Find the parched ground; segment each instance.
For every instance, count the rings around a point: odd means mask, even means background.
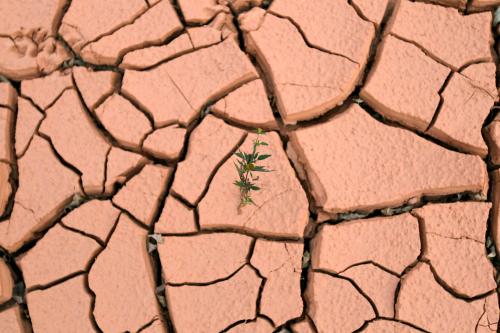
[[[500,121],[497,70],[496,31],[493,10],[500,0],[438,0],[439,4],[398,0],[16,0],[0,2],[0,333],[88,332],[239,333],[335,333],[498,332],[500,248]],[[274,171],[261,175],[254,205],[240,208],[234,152],[251,150],[256,128],[267,129],[260,153],[272,155],[262,163]]]

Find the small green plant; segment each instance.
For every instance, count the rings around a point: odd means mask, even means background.
[[[268,154],[261,154],[257,151],[259,146],[269,146],[266,142],[260,140],[260,136],[266,133],[260,128],[256,130],[257,138],[253,140],[253,148],[251,153],[246,153],[239,150],[234,154],[239,158],[235,163],[235,166],[238,173],[238,179],[233,183],[240,189],[240,203],[239,208],[251,204],[255,205],[255,203],[252,199],[251,195],[251,191],[259,191],[260,187],[255,184],[260,178],[253,173],[264,172],[268,172],[272,171],[265,168],[266,167],[256,164],[272,156]]]

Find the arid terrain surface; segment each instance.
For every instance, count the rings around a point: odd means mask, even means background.
[[[336,333],[499,332],[500,218],[500,108],[497,84],[497,32],[494,11],[500,0],[439,0],[437,4],[402,0],[0,0],[0,333],[158,332],[169,333]],[[259,174],[259,190],[251,193],[255,205],[240,207],[235,151],[251,151],[257,128],[267,130],[258,152],[272,156],[261,162],[273,172]]]

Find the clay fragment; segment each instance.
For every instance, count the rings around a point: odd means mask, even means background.
[[[4,332],[15,333],[26,333],[26,326],[22,317],[20,307],[17,305],[7,309],[0,312],[0,331]]]
[[[73,84],[71,75],[71,71],[57,71],[49,75],[39,78],[28,80],[23,80],[21,83],[21,92],[22,96],[29,97],[37,106],[43,110],[50,106],[60,97],[64,90],[71,88]],[[73,69],[74,72],[77,69]]]
[[[11,299],[14,285],[13,277],[11,272],[5,261],[0,257],[0,304],[1,304]]]
[[[0,106],[3,107],[7,107],[11,109],[14,109],[16,103],[17,97],[17,92],[13,86],[8,82],[4,82],[0,81]]]
[[[116,65],[120,59],[126,52],[144,47],[150,45],[156,45],[167,39],[176,32],[182,29],[182,25],[177,16],[172,4],[167,0],[162,0],[153,6],[129,24],[125,25],[116,31],[84,46],[80,52],[83,59],[90,63],[105,65]]]
[[[313,321],[316,327],[319,332],[353,332],[362,326],[364,322],[375,317],[375,314],[370,304],[354,287],[350,282],[344,279],[337,278],[321,273],[312,272],[309,277],[306,292],[306,297],[309,301],[309,305],[308,314]]]
[[[309,220],[308,202],[305,194],[283,150],[281,141],[278,135],[272,131],[259,138],[270,145],[258,147],[260,154],[270,154],[271,158],[266,159],[263,164],[273,172],[259,174],[259,185],[263,190],[252,193],[252,198],[256,206],[239,208],[240,200],[240,191],[233,183],[237,175],[234,165],[237,157],[233,156],[224,163],[219,169],[212,180],[207,193],[198,206],[200,227],[203,229],[236,228],[243,231],[279,237],[302,238],[304,234],[304,230]],[[253,134],[249,134],[241,147],[241,151],[247,152],[251,151],[253,143],[257,136]]]
[[[312,268],[329,271],[333,273],[339,273],[356,264],[368,262],[374,262],[397,274],[401,274],[403,270],[415,261],[420,253],[420,239],[418,221],[409,213],[390,217],[379,217],[349,221],[334,225],[323,225],[312,243]]]
[[[389,119],[396,121],[404,125],[424,132],[431,123],[440,101],[439,91],[443,85],[449,73],[450,69],[433,60],[427,56],[417,47],[390,35],[385,37],[378,51],[375,63],[369,75],[366,83],[361,90],[360,96],[364,100],[378,112]],[[417,99],[420,103],[414,103]]]
[[[100,121],[103,125],[119,143],[125,147],[139,149],[142,145],[142,143],[148,133],[152,131],[151,125],[147,117],[142,113],[130,102],[119,94],[113,94],[102,103],[95,111],[96,114]]]
[[[43,0],[37,1],[22,0],[13,2],[2,2],[0,6],[0,12],[5,13],[9,13],[9,15],[5,15],[0,23],[0,34],[13,36],[21,30],[42,35],[49,34],[55,34],[57,27],[57,22],[62,12],[65,1],[53,0]]]
[[[277,99],[278,110],[286,124],[293,124],[298,121],[312,119],[322,114],[343,102],[354,88],[362,72],[360,65],[344,57],[311,48],[306,44],[301,34],[289,20],[277,17],[271,14],[267,14],[263,9],[255,7],[239,17],[240,27],[244,31],[245,43],[248,51],[254,55],[264,71],[272,78],[272,87]],[[282,61],[289,54],[294,54],[294,58],[289,61]]]
[[[57,224],[46,233],[42,239],[37,242],[35,246],[18,259],[17,262],[22,271],[26,288],[30,289],[34,287],[43,286],[74,273],[85,270],[92,258],[100,247],[98,243],[90,238],[68,230]]]
[[[455,70],[472,63],[483,61],[492,61],[491,46],[493,41],[491,27],[492,14],[488,12],[467,15],[463,15],[455,9],[424,3],[419,3],[403,0],[398,3],[392,15],[391,23],[389,21],[387,31],[404,39],[415,43],[424,49],[431,55]]]
[[[118,80],[118,73],[111,71],[94,71],[89,68],[83,67],[73,67],[73,76],[77,87],[82,96],[87,107],[92,111],[96,107],[108,96],[114,91]]]
[[[13,210],[8,222],[0,223],[0,245],[12,253],[32,238],[34,233],[46,227],[60,212],[65,205],[70,202],[73,195],[80,192],[78,175],[60,164],[59,160],[55,156],[48,142],[38,136],[34,136],[30,146],[23,157],[18,160],[19,186],[17,191]]]
[[[177,234],[180,233],[193,233],[197,231],[194,213],[193,209],[186,206],[173,196],[169,195],[167,198],[161,214],[155,226],[155,233]]]
[[[158,244],[158,250],[162,264],[164,276],[167,283],[177,284],[198,283],[209,283],[216,280],[225,279],[245,264],[252,240],[250,237],[245,236],[233,233],[214,233],[189,236],[173,236],[165,237],[163,244]]]
[[[9,36],[0,36],[0,74],[17,81],[21,80],[34,78],[44,74],[49,74],[56,70],[62,63],[70,58],[70,54],[66,50],[62,44],[53,37],[46,37],[43,33],[34,37],[30,33],[36,34],[36,32],[19,31],[14,38]]]
[[[89,310],[91,307],[91,297],[87,292],[85,288],[85,280],[83,275],[79,275],[59,284],[51,287],[45,290],[38,290],[31,292],[27,295],[27,301],[32,324],[35,332],[47,333],[58,332],[95,332],[89,314]]]
[[[185,137],[187,130],[175,125],[174,125],[158,129],[148,135],[143,142],[143,150],[148,153],[159,159],[174,160],[178,159],[184,146]]]
[[[69,163],[79,170],[82,174],[82,179],[83,187],[85,192],[98,194],[103,192],[105,165],[106,157],[110,148],[110,146],[102,136],[83,107],[76,91],[71,89],[65,91],[55,104],[46,111],[46,118],[40,127],[39,131],[50,138],[52,143],[59,154]]]
[[[274,129],[278,127],[271,108],[269,102],[263,83],[259,78],[244,85],[236,90],[232,92],[212,106],[211,111],[215,114],[221,117],[249,127],[269,129]]]
[[[178,332],[198,332],[202,331],[213,332],[219,332],[235,322],[245,320],[252,320],[256,315],[256,302],[261,280],[253,270],[246,266],[228,280],[226,280],[205,286],[167,286],[166,291],[167,302],[169,306],[170,315],[174,326]]]
[[[244,137],[245,133],[244,131],[228,125],[221,120],[208,114],[203,120],[199,126],[193,131],[190,137],[186,156],[185,160],[179,163],[175,176],[174,182],[172,186],[172,191],[184,198],[193,205],[197,203],[208,184],[211,175],[216,169],[217,165],[223,161],[226,157],[232,153]]]
[[[423,257],[428,260],[437,275],[445,284],[457,293],[469,297],[473,297],[488,293],[496,288],[494,268],[485,253],[484,237],[486,230],[491,204],[475,202],[458,202],[460,203],[427,205],[413,211],[421,219],[425,233],[425,247]]]
[[[475,332],[479,321],[486,314],[489,322],[491,323],[490,330],[496,331],[499,314],[498,305],[498,299],[496,294],[492,294],[486,297],[469,302],[457,298],[451,295],[436,282],[428,265],[424,263],[420,263],[414,268],[403,278],[396,305],[396,318],[413,324],[421,328],[430,332],[452,331],[461,332]],[[486,304],[494,305],[486,310]]]
[[[164,166],[147,164],[140,173],[128,181],[125,185],[112,199],[113,203],[131,214],[142,223],[148,226],[151,224],[159,205],[160,200],[166,188],[167,182],[169,180],[172,169]]]
[[[297,163],[305,169],[317,205],[330,214],[342,212],[367,211],[378,208],[399,207],[411,199],[417,200],[422,196],[443,195],[467,191],[486,194],[488,183],[485,165],[479,156],[466,155],[445,149],[406,130],[382,124],[370,116],[357,105],[352,105],[342,113],[321,124],[299,129],[290,134],[290,142],[299,157]]]
[[[16,155],[19,159],[19,157],[23,156],[36,131],[44,116],[31,102],[24,98],[20,97],[18,100],[17,116],[16,120],[15,147]]]
[[[87,234],[95,236],[104,243],[107,239],[111,230],[115,224],[120,213],[118,209],[113,206],[109,200],[104,201],[96,200],[91,200],[71,212],[62,219],[62,223],[66,226],[79,230]]]
[[[151,263],[145,246],[147,231],[134,223],[126,214],[122,214],[107,246],[97,257],[89,272],[89,286],[95,295],[95,301],[94,316],[100,328],[105,332],[111,332],[136,331],[144,325],[161,316],[159,305],[154,292],[155,288],[155,282]]]
[[[251,260],[251,265],[258,269],[261,275],[267,279],[262,292],[260,304],[260,313],[270,318],[276,326],[280,326],[290,320],[301,316],[303,309],[303,301],[300,292],[301,266],[302,262],[303,244],[297,243],[286,243],[276,242],[258,239],[254,247],[254,251]]]
[[[13,159],[13,151],[14,149],[11,138],[12,136],[14,117],[13,111],[11,109],[4,107],[0,107],[0,161],[10,163]]]

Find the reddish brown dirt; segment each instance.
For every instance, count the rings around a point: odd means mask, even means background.
[[[151,333],[275,333],[390,332],[487,333],[499,330],[500,208],[500,112],[498,84],[498,27],[493,27],[493,10],[500,0],[112,0],[21,0],[0,2],[0,333],[136,332]],[[272,155],[262,162],[271,172],[261,174],[257,184],[262,188],[251,195],[256,205],[241,207],[234,152],[251,150],[258,127],[267,130],[259,153]]]

